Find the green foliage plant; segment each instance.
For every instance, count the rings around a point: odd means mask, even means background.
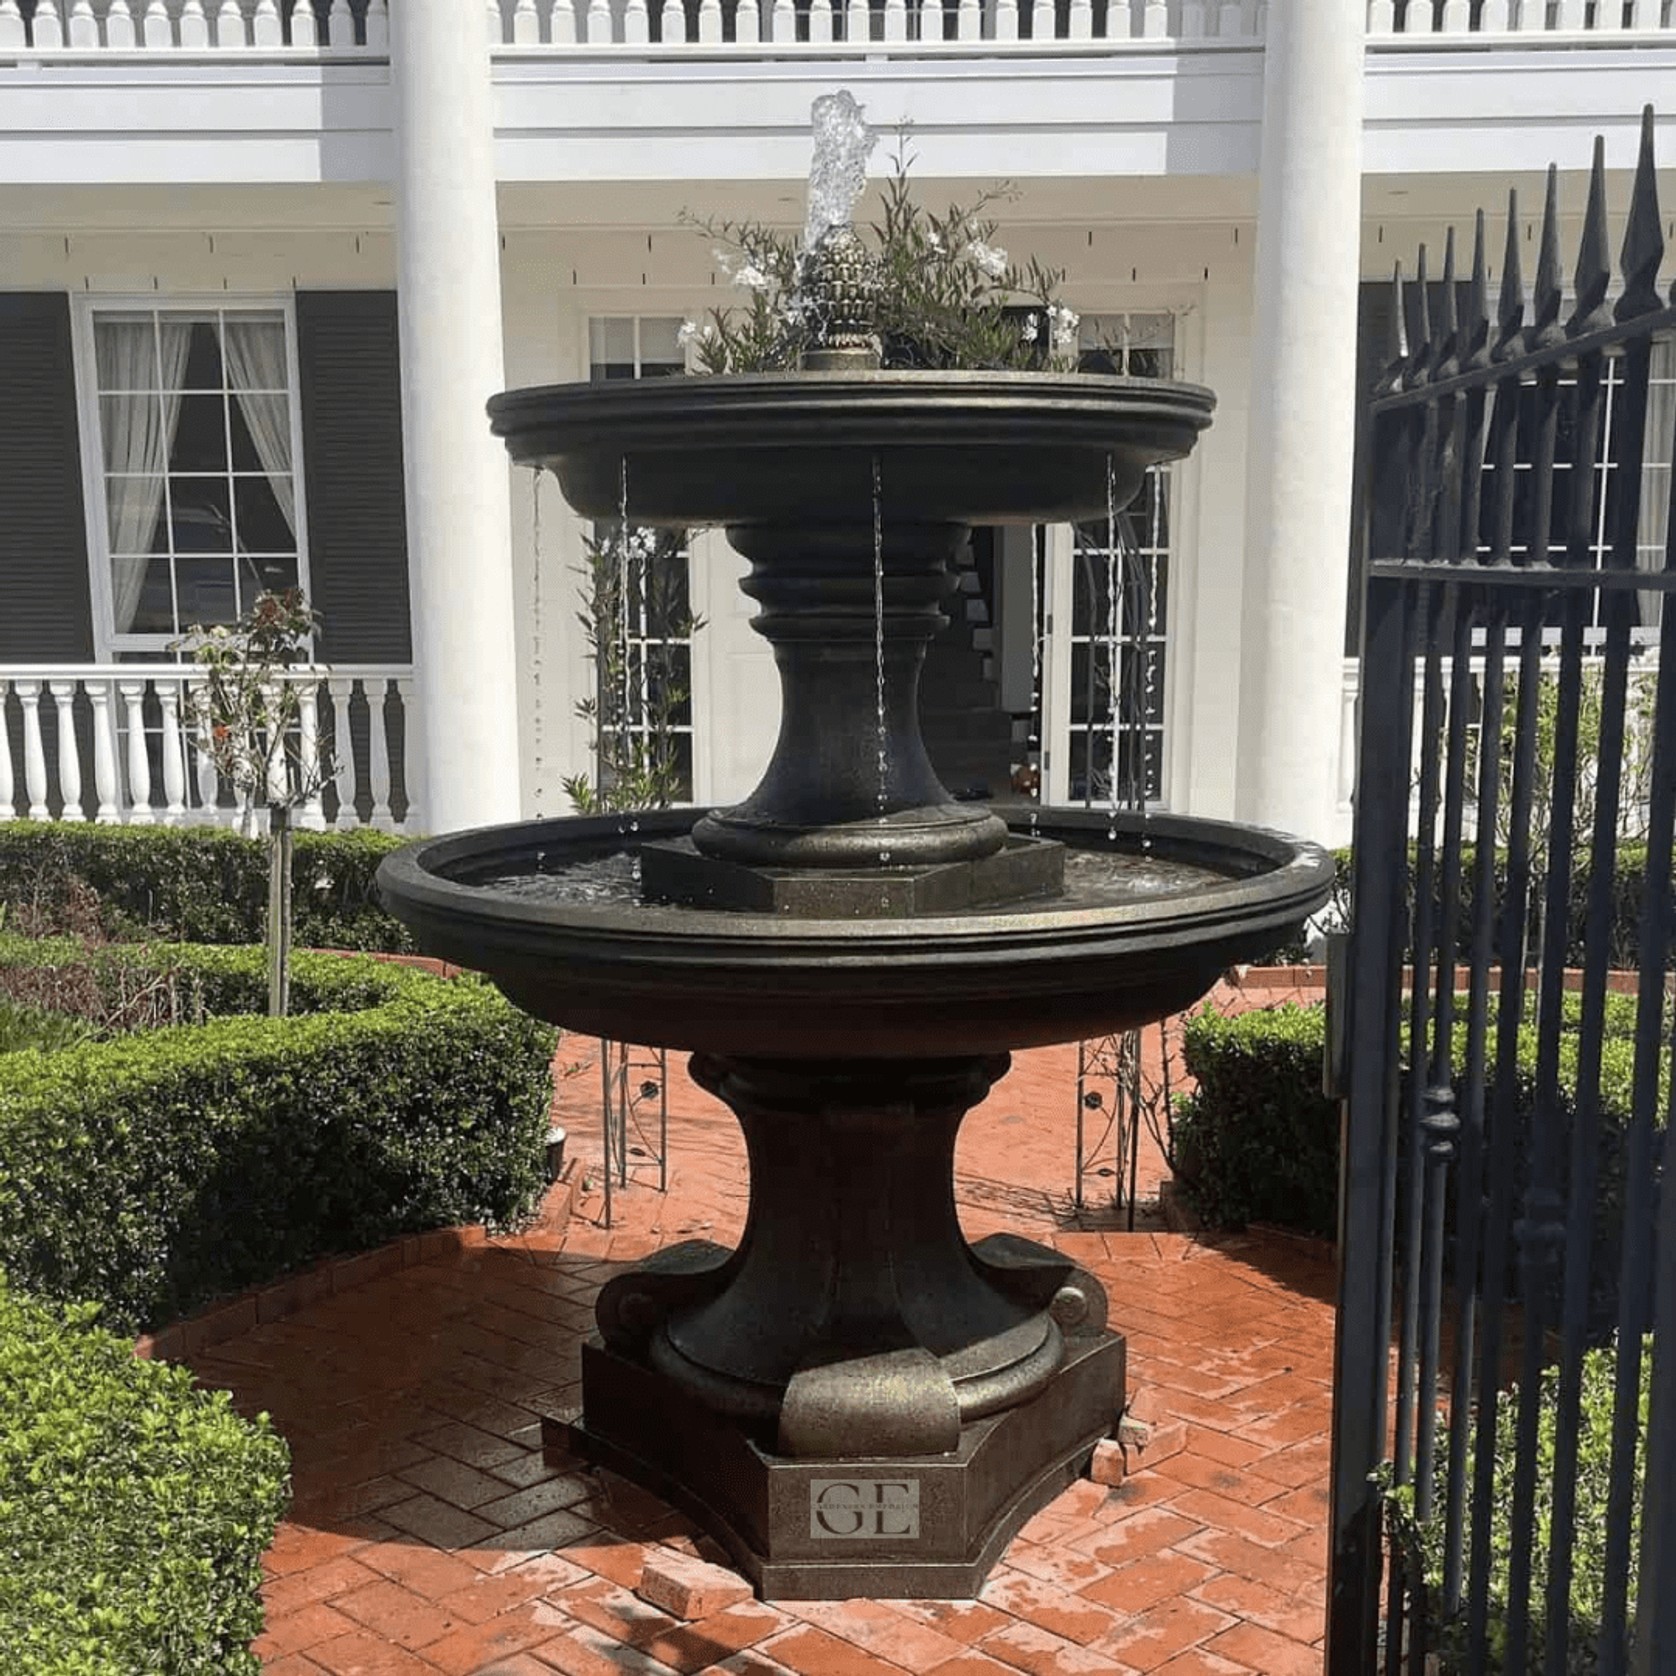
[[[879,262],[882,289],[878,324],[885,368],[1075,370],[1080,319],[1056,297],[1065,275],[1032,259],[1021,265],[996,243],[999,225],[991,211],[1017,194],[1005,184],[936,215],[916,200],[909,179],[913,159],[905,144],[899,144],[890,176],[883,182],[880,216],[865,236]],[[801,296],[807,255],[799,235],[755,221],[714,220],[687,215],[686,222],[714,243],[718,264],[734,286],[747,294],[742,306],[713,309],[703,323],[687,322],[682,334],[700,371],[711,374],[791,371],[817,339],[818,325]]]
[[[143,1330],[332,1254],[365,1250],[401,1235],[465,1223],[517,1224],[541,1194],[555,1033],[473,978],[448,979],[366,958],[299,953],[294,974],[296,1017],[265,1018],[266,964],[260,948],[125,945],[95,950],[17,939],[0,946],[0,970],[68,968],[83,958],[107,990],[148,969],[167,973],[186,1013],[205,1022],[139,1030],[48,1052],[11,1053],[0,1059],[0,1265],[28,1290],[62,1300],[99,1300],[118,1329]]]
[[[1553,1542],[1553,1494],[1558,1412],[1558,1369],[1548,1369],[1542,1377],[1538,1397],[1535,1503],[1529,1534],[1532,1564],[1531,1619],[1524,1670],[1511,1672],[1506,1659],[1511,1568],[1514,1541],[1513,1500],[1520,1393],[1516,1387],[1496,1393],[1494,1492],[1491,1506],[1487,1676],[1543,1676],[1547,1634],[1545,1581]],[[1586,1352],[1582,1362],[1569,1618],[1566,1630],[1565,1676],[1595,1676],[1606,1589],[1605,1547],[1607,1538],[1618,1352],[1614,1343]],[[1444,1534],[1441,1517],[1417,1521],[1412,1486],[1395,1486],[1387,1469],[1381,1480],[1391,1536],[1434,1611],[1442,1587]],[[1651,1384],[1652,1340],[1648,1338],[1641,1352],[1635,1479],[1630,1499],[1632,1524],[1629,1548],[1628,1617],[1634,1619]],[[1465,1623],[1457,1617],[1431,1622],[1429,1646],[1436,1652],[1443,1676],[1453,1676],[1469,1667]],[[1465,1482],[1474,1484],[1476,1427],[1469,1434]],[[1448,1430],[1440,1428],[1437,1457],[1441,1473],[1448,1456]],[[1468,1519],[1481,1516],[1469,1500]]]
[[[15,1676],[256,1676],[260,1665],[249,1644],[262,1629],[261,1559],[288,1500],[289,1451],[265,1417],[241,1418],[224,1393],[198,1389],[188,1369],[136,1358],[130,1341],[95,1324],[96,1306],[54,1306],[22,1296],[0,1274],[0,1669]]]
[[[205,676],[191,696],[200,735],[221,777],[248,806],[266,808],[269,826],[269,883],[265,939],[269,954],[269,1015],[282,1018],[288,1010],[291,948],[293,935],[292,851],[295,811],[318,796],[333,775],[325,741],[304,738],[301,688],[288,677],[302,666],[319,620],[297,588],[260,595],[234,625],[194,626],[175,648],[195,661]]]
[[[269,878],[267,843],[216,826],[175,827],[17,821],[0,824],[0,901],[12,932],[41,936],[73,935],[93,940],[252,943],[263,940]],[[295,941],[303,947],[411,953],[412,938],[380,904],[374,884],[377,864],[403,840],[368,827],[341,831],[295,832],[292,862]]]

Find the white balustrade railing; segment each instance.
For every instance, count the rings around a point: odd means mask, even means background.
[[[688,47],[709,55],[900,54],[952,51],[1109,50],[1116,41],[1138,51],[1157,44],[1175,50],[1257,43],[1264,38],[1267,0],[1017,0],[480,0],[491,44],[499,51],[619,48],[644,55]],[[0,53],[73,56],[91,53],[246,53],[290,57],[335,54],[381,57],[389,52],[389,6],[430,0],[300,0],[289,8],[278,0],[33,0],[0,0]],[[1547,41],[1611,43],[1676,38],[1676,0],[1286,0],[1290,3],[1365,5],[1371,48],[1504,36],[1513,44]]]
[[[201,673],[192,665],[0,665],[0,822],[18,818],[124,824],[215,824],[251,829],[252,809],[225,784],[207,747],[199,695],[205,686]],[[419,830],[416,705],[410,666],[333,666],[289,671],[283,679],[298,688],[297,744],[303,764],[326,772],[325,788],[300,810],[299,823],[313,829],[371,826],[401,832]]]

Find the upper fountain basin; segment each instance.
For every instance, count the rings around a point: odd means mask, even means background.
[[[567,501],[586,518],[611,519],[625,511],[634,524],[683,525],[863,524],[872,518],[876,461],[885,523],[984,524],[1078,521],[1099,518],[1131,501],[1148,466],[1186,455],[1210,420],[1216,397],[1199,385],[1092,374],[912,370],[683,377],[533,388],[502,394],[488,404],[493,426],[517,462],[554,468]]]

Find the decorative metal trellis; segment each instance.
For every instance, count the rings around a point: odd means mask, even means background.
[[[1603,146],[1598,141],[1569,312],[1562,279],[1556,173],[1550,172],[1534,288],[1524,293],[1516,201],[1492,312],[1485,220],[1479,215],[1470,284],[1457,285],[1451,237],[1440,290],[1404,290],[1399,269],[1392,353],[1372,408],[1363,501],[1368,546],[1348,1017],[1334,1019],[1345,1094],[1327,1662],[1330,1676],[1421,1673],[1662,1676],[1676,1670],[1676,1198],[1662,1178],[1672,1085],[1669,988],[1676,929],[1671,857],[1676,795],[1676,518],[1649,555],[1642,509],[1650,488],[1670,497],[1669,447],[1670,404],[1648,401],[1653,350],[1676,333],[1676,301],[1657,289],[1664,252],[1649,110],[1613,290]],[[1624,846],[1619,818],[1635,649],[1652,619],[1657,642],[1644,845]],[[1585,1372],[1610,1388],[1600,1501],[1581,1500]],[[1640,900],[1631,1001],[1610,1000],[1614,906],[1626,894]],[[1462,818],[1471,804],[1486,842],[1467,843]],[[1584,661],[1592,649],[1600,670],[1585,705]]]

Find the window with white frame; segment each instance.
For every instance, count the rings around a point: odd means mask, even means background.
[[[191,626],[231,622],[261,593],[307,584],[306,547],[299,508],[297,412],[289,312],[276,306],[95,307],[88,313],[82,370],[92,437],[91,527],[95,601],[102,601],[109,644],[117,652],[160,652]]]
[[[1172,550],[1171,513],[1172,468],[1168,463],[1149,468],[1137,497],[1112,528],[1106,520],[1078,525],[1073,531],[1071,657],[1067,794],[1073,802],[1106,804],[1114,795],[1124,804],[1159,804],[1164,794],[1166,624]],[[1164,379],[1174,375],[1175,320],[1169,312],[1086,315],[1079,325],[1081,371]]]
[[[647,531],[630,548],[615,590],[606,590],[619,620],[608,626],[621,645],[616,659],[623,691],[596,695],[603,727],[608,731],[623,727],[649,745],[655,732],[674,763],[682,800],[691,800],[693,767],[692,614],[690,599],[690,544],[685,531]],[[594,382],[679,375],[687,371],[685,352],[679,340],[681,318],[620,316],[589,320],[590,379]],[[610,526],[595,526],[595,540],[608,540],[615,532]],[[627,484],[630,527],[633,523],[633,475]]]

